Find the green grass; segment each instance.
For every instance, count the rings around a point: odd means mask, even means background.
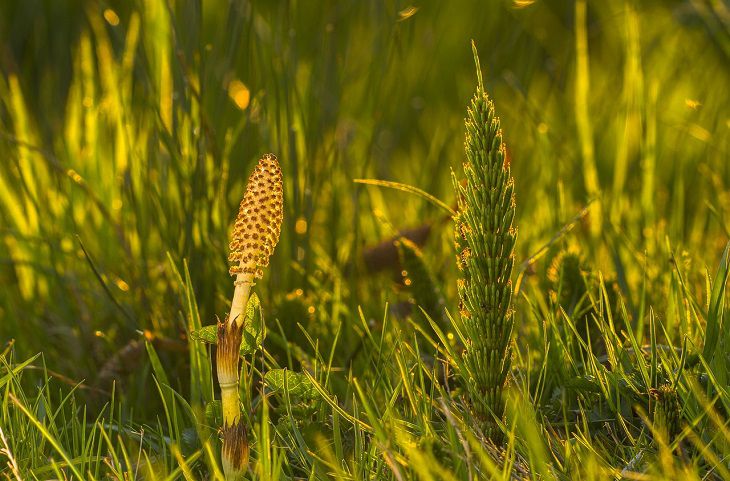
[[[262,348],[245,358],[241,394],[251,445],[250,479],[422,480],[537,479],[730,479],[730,324],[726,308],[730,233],[729,95],[730,15],[724,3],[707,0],[476,2],[300,2],[8,0],[0,9],[0,479],[220,479],[220,412],[209,347],[189,334],[225,315],[232,290],[226,259],[228,238],[249,172],[262,153],[275,152],[284,173],[285,216],[281,239],[263,281],[256,286],[267,331]],[[454,367],[463,351],[451,320],[459,314],[451,210],[457,206],[450,171],[462,172],[465,109],[476,87],[471,39],[480,50],[485,86],[501,119],[517,198],[513,356],[500,446],[484,441]],[[678,433],[653,418],[662,388],[675,392],[680,405]],[[406,235],[414,244],[392,244]]]

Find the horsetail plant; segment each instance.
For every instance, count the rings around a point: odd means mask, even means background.
[[[514,183],[511,174],[498,118],[495,114],[494,106],[484,89],[476,46],[472,43],[477,72],[478,84],[465,120],[466,134],[465,142],[466,160],[463,165],[466,183],[454,182],[458,200],[458,210],[455,216],[455,244],[461,277],[458,281],[460,326],[465,346],[462,373],[473,409],[482,426],[484,434],[493,440],[498,439],[500,434],[498,423],[504,413],[503,391],[511,363],[511,339],[513,320],[511,275],[514,261],[514,249],[517,232],[513,225],[515,213]]]
[[[649,394],[654,401],[653,418],[654,429],[657,435],[664,437],[664,442],[671,443],[674,439],[681,429],[681,407],[678,393],[674,387],[670,384],[663,384],[657,389],[650,389]]]
[[[223,417],[223,443],[221,455],[224,472],[227,480],[238,479],[248,465],[248,446],[246,429],[241,419],[239,396],[239,358],[244,326],[244,314],[255,280],[261,278],[279,238],[283,212],[283,188],[281,171],[276,157],[272,154],[266,154],[260,159],[256,168],[249,178],[244,196],[235,223],[229,248],[230,274],[235,277],[233,298],[230,311],[225,322],[219,322],[217,329],[217,371],[220,388]]]

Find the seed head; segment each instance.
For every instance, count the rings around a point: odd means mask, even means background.
[[[272,154],[265,154],[259,161],[257,166],[250,176],[234,227],[229,249],[230,275],[235,276],[243,273],[256,278],[262,278],[262,268],[267,266],[274,249],[279,240],[283,211],[283,193],[282,174],[276,157]]]

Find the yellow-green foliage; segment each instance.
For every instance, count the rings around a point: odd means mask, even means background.
[[[730,479],[730,338],[725,247],[730,233],[728,3],[717,0],[504,0],[297,2],[208,0],[1,0],[0,5],[0,399],[0,479],[199,479],[222,480],[220,442],[232,436],[230,458],[245,459],[241,428],[246,426],[250,448],[249,480],[473,481],[513,479],[518,465],[528,465],[527,479],[595,481],[620,478],[653,481]],[[228,310],[232,285],[226,270],[269,251],[248,251],[228,265],[226,244],[249,174],[262,152],[280,153],[285,211],[277,252],[256,288],[266,313],[268,334],[244,317],[238,429],[220,433],[225,418],[216,379],[215,356],[216,327],[203,327]],[[514,293],[508,303],[511,235],[484,208],[511,211],[509,200],[485,182],[510,189],[488,100],[480,93],[470,117],[470,157],[463,157],[464,107],[474,92],[470,39],[481,46],[485,85],[498,108],[517,194]],[[431,280],[406,266],[411,285],[395,293],[387,273],[398,264],[395,231],[422,245]],[[393,318],[404,296],[432,312],[430,282],[444,294],[444,314],[456,324],[435,323],[433,331]],[[666,409],[647,393],[670,382],[681,405],[679,435],[673,426],[676,408]],[[504,400],[506,434],[495,449],[480,436]],[[463,272],[455,267],[451,210],[458,210],[466,239],[458,239]],[[567,245],[581,257],[563,256],[549,281],[550,255]],[[308,383],[275,381],[282,368]],[[663,447],[659,427],[665,425],[673,443]],[[462,177],[455,196],[450,169]]]

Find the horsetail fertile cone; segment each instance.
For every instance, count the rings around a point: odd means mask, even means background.
[[[281,171],[276,157],[272,154],[265,154],[260,160],[249,178],[245,194],[240,206],[229,247],[230,274],[236,277],[234,295],[229,316],[229,322],[236,322],[240,324],[243,320],[243,314],[250,289],[256,279],[262,278],[263,274],[262,268],[268,266],[269,259],[279,239],[283,212],[283,188]]]
[[[230,312],[225,322],[219,322],[217,329],[217,370],[223,415],[223,444],[221,454],[223,468],[227,480],[239,479],[248,465],[248,445],[245,426],[240,416],[239,389],[239,356],[244,326],[244,314],[254,280],[261,277],[278,242],[283,214],[283,189],[281,169],[274,154],[266,154],[259,161],[254,172],[250,175],[231,238],[229,258],[231,275],[236,277],[234,293]]]
[[[500,435],[496,419],[501,419],[504,413],[503,391],[511,362],[511,339],[513,320],[511,275],[513,270],[516,230],[513,226],[515,211],[514,185],[498,119],[495,114],[494,105],[484,90],[476,49],[473,44],[478,80],[477,90],[471,101],[465,122],[466,130],[465,150],[467,159],[463,166],[466,183],[454,182],[458,200],[458,210],[455,216],[455,243],[458,264],[462,277],[457,281],[460,300],[460,314],[465,343],[463,376],[473,408],[487,436],[494,439]]]

